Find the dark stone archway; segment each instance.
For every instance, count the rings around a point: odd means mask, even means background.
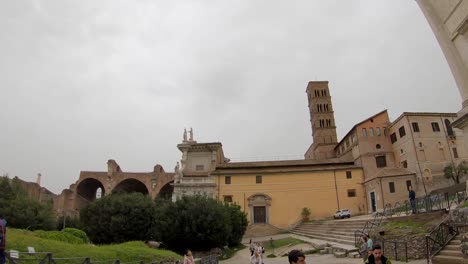
[[[138,192],[148,196],[149,192],[145,184],[138,180],[134,179],[126,179],[122,181],[114,188],[113,188],[112,192]]]
[[[160,190],[157,196],[158,198],[167,199],[165,200],[170,200],[172,199],[172,195],[174,191],[174,189],[173,185],[174,181],[171,181],[163,186]]]
[[[103,185],[99,180],[92,178],[88,178],[80,182],[76,189],[77,190],[77,194],[83,198],[89,201],[94,201],[96,198],[96,192],[100,187],[102,192],[101,195],[102,196],[106,195],[104,194],[105,190]]]

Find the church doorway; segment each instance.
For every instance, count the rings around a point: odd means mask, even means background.
[[[371,204],[372,212],[376,212],[376,201],[375,192],[370,192],[370,200]]]
[[[254,224],[266,223],[266,207],[264,206],[254,206]]]
[[[258,194],[254,194],[247,198],[248,202],[250,221],[250,223],[255,224],[265,224],[270,222],[269,216],[269,212],[271,205],[271,197],[265,194],[257,193]]]

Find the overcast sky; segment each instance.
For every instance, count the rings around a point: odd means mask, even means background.
[[[312,141],[305,89],[309,80],[328,80],[333,102],[339,140],[358,122],[384,109],[388,109],[392,121],[405,111],[457,112],[461,107],[461,98],[446,61],[425,17],[414,0],[322,1],[273,1],[269,0],[215,1],[63,1],[25,1],[0,1],[0,172],[35,182],[37,172],[43,174],[42,185],[56,193],[78,180],[80,170],[106,171],[107,159],[116,159],[123,171],[148,172],[158,163],[167,171],[173,171],[175,163],[182,157],[175,145],[181,142],[183,129],[193,127],[195,140],[199,142],[221,141],[226,156],[236,160],[251,160],[263,158],[301,158]]]

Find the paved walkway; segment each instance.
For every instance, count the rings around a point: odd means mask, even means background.
[[[314,239],[287,233],[289,234],[280,234],[271,236],[252,238],[252,242],[259,242],[268,243],[271,239],[276,240],[284,238],[293,237],[304,241],[313,245],[321,245],[328,244],[334,247],[339,247],[350,250],[355,249],[353,246],[336,243],[315,239]],[[328,264],[361,264],[363,263],[361,258],[337,258],[331,254],[324,255],[314,254],[312,255],[306,255],[306,263],[311,263],[315,264],[319,263]],[[245,264],[249,263],[250,254],[248,247],[239,251],[231,258],[220,262],[223,264]],[[264,258],[264,264],[288,264],[288,260],[287,257],[277,257],[275,258]],[[427,262],[425,258],[420,260],[415,260],[407,262],[395,261],[392,260],[392,263],[397,264],[409,263],[412,264],[426,264]],[[291,247],[287,251],[294,249],[305,249],[307,245],[302,244]],[[242,243],[248,246],[249,238],[243,238]],[[266,255],[271,254],[267,250]]]

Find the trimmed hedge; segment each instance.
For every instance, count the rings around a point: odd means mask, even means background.
[[[83,231],[77,229],[69,228],[65,228],[69,230],[65,231],[48,231],[38,230],[34,231],[35,235],[41,238],[59,241],[66,242],[72,244],[86,244],[88,243],[88,239],[86,235]]]

